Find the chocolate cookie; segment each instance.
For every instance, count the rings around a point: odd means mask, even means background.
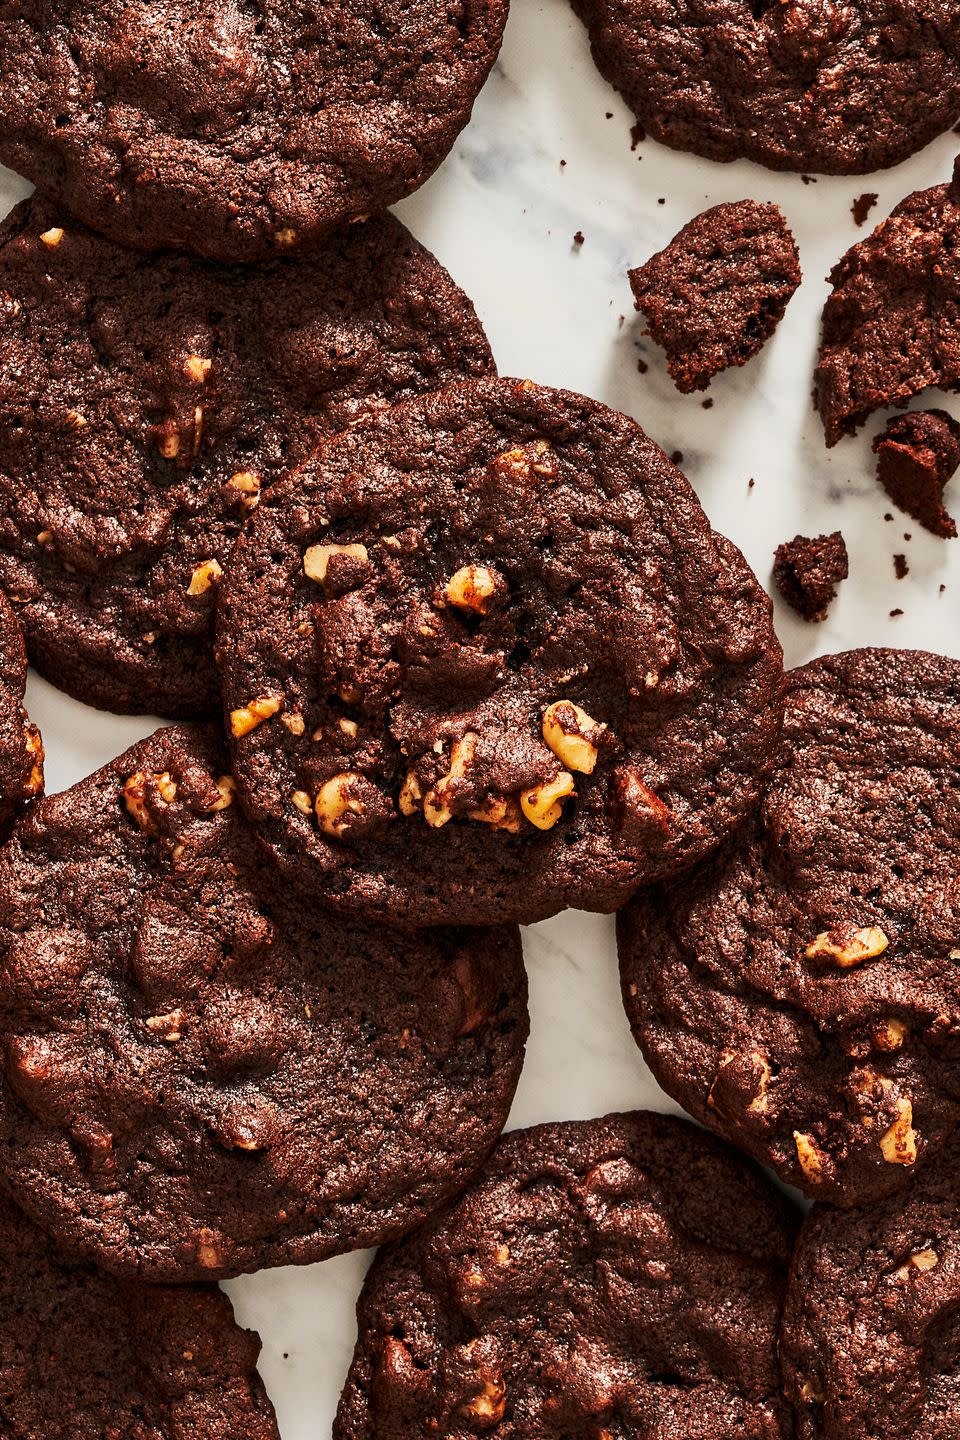
[[[588,28],[595,62],[655,140],[720,162],[748,158],[773,169],[841,174],[866,173],[899,163],[951,126],[960,114],[960,19],[951,0],[646,0],[573,0],[573,7]]]
[[[643,881],[672,872],[712,849],[749,808],[764,777],[779,730],[782,672],[767,601],[737,549],[713,533],[687,481],[632,420],[580,396],[510,380],[482,380],[405,404],[324,444],[266,498],[233,556],[221,602],[218,653],[236,774],[245,806],[291,883],[314,890],[325,904],[412,925],[536,920],[569,906],[612,911]]]
[[[872,449],[878,457],[877,478],[893,503],[934,534],[944,538],[957,537],[957,525],[943,506],[943,490],[960,465],[960,426],[948,413],[938,410],[909,412],[889,419],[884,431],[875,437]]]
[[[224,268],[170,253],[143,258],[64,221],[58,209],[33,198],[19,206],[0,228],[0,308],[5,332],[0,364],[0,582],[17,606],[32,660],[49,679],[79,699],[107,709],[190,718],[218,709],[211,640],[212,617],[222,565],[244,519],[279,472],[304,458],[317,440],[398,399],[493,369],[489,348],[471,304],[435,259],[393,218],[381,217],[340,236],[315,257],[245,269]]]
[[[0,1194],[0,1431],[7,1440],[192,1440],[280,1440],[275,1417],[256,1368],[260,1345],[258,1336],[237,1326],[229,1300],[213,1286],[153,1287],[116,1280],[61,1250]]]
[[[505,1122],[520,1071],[527,1026],[525,978],[516,930],[444,931],[404,938],[382,928],[347,927],[292,899],[264,861],[241,815],[214,731],[196,727],[163,729],[70,790],[42,801],[0,854],[0,1164],[7,1187],[36,1221],[111,1272],[158,1281],[224,1277],[267,1266],[313,1261],[401,1234],[459,1191],[487,1155]]]
[[[815,1197],[848,1207],[905,1187],[919,1165],[937,1152],[960,1121],[960,861],[960,662],[920,652],[857,650],[815,661],[788,675],[784,742],[776,770],[752,825],[710,862],[673,884],[642,893],[620,919],[619,937],[624,998],[634,1033],[658,1081],[684,1108]]]
[[[787,1391],[796,1412],[798,1440],[956,1440],[960,1410],[960,1218],[957,1201],[960,1178],[960,1149],[955,1139],[945,1157],[928,1167],[909,1191],[866,1208],[843,1212],[815,1205],[801,1232],[791,1271],[781,1337],[781,1355]]]
[[[792,1207],[744,1159],[681,1120],[639,1112],[576,1124],[554,1124],[512,1134],[500,1143],[485,1171],[463,1197],[408,1240],[381,1253],[369,1273],[358,1304],[359,1340],[334,1427],[334,1440],[416,1440],[494,1432],[499,1440],[645,1436],[674,1440],[786,1440],[793,1430],[780,1390],[775,1341],[796,1221]]]
[[[78,0],[15,0],[0,7],[0,161],[21,172],[78,218],[123,244],[142,249],[181,247],[220,261],[256,260],[311,244],[346,222],[366,218],[414,190],[435,171],[463,127],[500,48],[507,0],[461,0],[449,6],[421,0],[276,0],[267,6],[232,0],[198,4],[182,0],[104,0],[92,7]]]
[[[715,206],[690,221],[667,246],[643,266],[628,272],[636,307],[648,321],[647,333],[667,352],[667,368],[678,390],[685,393],[706,389],[715,374],[731,366],[741,366],[758,353],[775,330],[801,280],[798,250],[782,213],[776,205],[747,200]]]
[[[42,792],[44,751],[39,730],[28,720],[23,704],[27,675],[27,660],[22,636],[14,612],[0,593],[0,839],[6,834],[17,815]]]
[[[847,547],[840,531],[811,538],[798,535],[791,541],[781,543],[776,549],[773,570],[774,581],[784,601],[804,619],[811,622],[823,621],[836,594],[837,585],[847,578],[849,569]]]
[[[822,420],[828,446],[834,446],[845,434],[854,434],[876,410],[893,405],[904,406],[910,398],[930,385],[949,391],[960,391],[960,326],[956,313],[960,274],[960,157],[951,183],[909,195],[871,235],[848,250],[829,275],[833,290],[824,307],[820,355],[815,374],[814,401]]]

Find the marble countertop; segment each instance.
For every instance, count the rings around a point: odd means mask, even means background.
[[[825,623],[809,627],[778,604],[777,627],[790,666],[822,653],[863,644],[920,646],[960,655],[960,543],[936,540],[890,507],[875,481],[869,442],[879,425],[828,453],[809,398],[826,274],[842,252],[910,191],[947,180],[960,139],[950,133],[895,170],[867,177],[805,181],[746,163],[718,166],[644,142],[631,151],[631,115],[592,67],[585,34],[564,0],[514,0],[505,46],[468,129],[438,174],[397,212],[475,300],[502,372],[579,390],[632,414],[669,453],[676,450],[713,523],[738,543],[766,585],[776,544],[796,534],[842,529],[850,551],[851,573]],[[679,396],[635,315],[625,272],[663,246],[688,219],[711,204],[748,197],[780,203],[797,238],[805,279],[775,336],[757,360],[714,381],[706,411],[702,395]],[[570,913],[526,930],[524,942],[530,972],[532,1033],[510,1127],[639,1106],[674,1108],[650,1077],[631,1039],[619,998],[612,918]],[[353,1305],[369,1256],[360,1253],[312,1267],[265,1272],[227,1285],[240,1318],[264,1337],[262,1372],[277,1409],[283,1440],[315,1440],[328,1434],[354,1341]],[[64,788],[156,728],[152,722],[95,714],[32,676],[27,702],[46,739],[48,790]],[[849,209],[866,189],[880,195],[866,228],[858,231]],[[0,215],[29,188],[0,169]],[[907,578],[894,579],[893,554],[907,555]],[[937,394],[935,403],[960,417],[960,402]],[[959,481],[953,507],[960,514]]]

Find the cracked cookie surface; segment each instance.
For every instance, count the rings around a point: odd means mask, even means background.
[[[39,730],[28,718],[23,705],[27,676],[27,661],[22,634],[12,607],[0,593],[0,837],[4,836],[18,815],[42,793],[44,750]]]
[[[488,346],[471,303],[439,263],[391,216],[353,228],[315,256],[245,268],[221,267],[169,252],[145,258],[66,221],[56,207],[34,197],[16,208],[0,227],[0,309],[4,338],[0,371],[0,583],[16,605],[33,662],[51,681],[86,703],[120,711],[192,718],[216,712],[217,694],[212,659],[212,619],[223,564],[241,526],[277,475],[304,458],[317,440],[392,402],[494,368]]]
[[[261,259],[315,243],[337,227],[380,211],[421,185],[442,161],[465,123],[498,52],[507,13],[506,0],[337,0],[323,4],[311,0],[110,0],[6,0],[0,8],[0,159],[56,198],[68,212],[125,245],[145,250],[171,246],[226,261]]]
[[[245,808],[289,879],[326,904],[410,925],[540,919],[567,906],[612,911],[643,881],[675,871],[712,849],[749,809],[766,773],[779,728],[783,669],[767,600],[738,550],[712,531],[687,481],[631,419],[583,397],[511,380],[483,380],[400,406],[325,445],[266,498],[233,556],[222,594],[217,647],[236,776]]]
[[[640,895],[620,916],[619,938],[624,999],[635,1035],[657,1080],[685,1109],[816,1198],[849,1207],[908,1186],[915,1172],[941,1149],[960,1119],[960,771],[960,662],[916,651],[858,650],[820,659],[788,674],[783,746],[770,785],[749,828],[703,866],[674,883]]]
[[[492,1433],[502,1440],[654,1436],[662,1440],[787,1440],[793,1433],[780,1390],[775,1340],[797,1219],[791,1205],[742,1157],[686,1123],[666,1116],[638,1113],[516,1132],[502,1139],[488,1165],[465,1195],[406,1241],[382,1251],[369,1273],[358,1304],[359,1340],[334,1427],[334,1440],[412,1440],[425,1434],[447,1437]]]
[[[18,828],[0,857],[0,1161],[7,1187],[36,1221],[111,1272],[157,1280],[211,1279],[276,1265],[314,1261],[402,1234],[458,1191],[482,1162],[504,1125],[519,1074],[527,1028],[526,983],[516,930],[441,930],[413,937],[336,921],[292,899],[256,846],[240,813],[217,736],[201,726],[164,729],[66,792],[47,798]]]

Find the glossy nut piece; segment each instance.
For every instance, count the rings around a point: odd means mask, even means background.
[[[573,775],[562,770],[556,778],[521,794],[520,803],[523,813],[529,821],[541,830],[551,829],[562,817],[562,800],[575,794]]]
[[[548,706],[543,713],[541,727],[543,739],[567,770],[578,773],[591,774],[595,768],[599,752],[592,737],[600,734],[606,727],[598,723],[579,706],[568,700],[559,700]]]

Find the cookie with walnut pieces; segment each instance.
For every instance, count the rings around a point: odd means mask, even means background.
[[[54,683],[84,702],[122,712],[196,718],[215,714],[218,703],[212,656],[212,619],[222,567],[242,524],[279,473],[302,460],[318,440],[389,404],[462,377],[491,373],[493,360],[473,306],[436,259],[389,215],[353,228],[315,256],[245,269],[220,267],[169,252],[143,258],[64,220],[58,208],[32,197],[0,224],[0,584],[17,606],[32,661]]]
[[[0,162],[19,171],[85,223],[134,249],[183,248],[220,261],[252,261],[314,245],[338,227],[379,212],[420,186],[438,166],[469,119],[473,104],[499,52],[508,0],[303,0],[200,0],[4,0],[0,7]]]
[[[781,1393],[776,1337],[798,1214],[747,1159],[681,1120],[646,1112],[577,1123],[552,1124],[506,1136],[467,1194],[408,1239],[380,1253],[369,1273],[358,1304],[359,1339],[334,1426],[334,1440],[447,1440],[489,1431],[500,1440],[645,1437],[681,1440],[790,1440],[793,1428]]]
[[[960,1377],[957,1360],[960,1339],[960,1217],[957,1200],[960,1175],[960,1149],[955,1138],[944,1155],[924,1171],[910,1190],[876,1204],[846,1212],[816,1204],[803,1226],[792,1263],[780,1343],[786,1390],[797,1417],[798,1440],[955,1440],[960,1409]]]
[[[109,1437],[152,1440],[280,1440],[274,1412],[256,1369],[260,1338],[236,1325],[229,1300],[212,1285],[169,1287],[119,1281],[62,1250],[4,1196],[0,1194],[0,1431],[7,1440],[99,1440]]]
[[[18,815],[42,793],[44,752],[39,729],[29,721],[23,705],[27,676],[27,659],[22,635],[12,608],[0,592],[0,839],[4,836]]]
[[[813,1197],[849,1208],[904,1188],[945,1144],[960,1118],[960,661],[920,652],[863,649],[819,659],[788,674],[784,741],[773,777],[751,824],[710,861],[675,882],[641,893],[619,918],[619,943],[625,1003],[634,1033],[657,1080],[685,1109]]]
[[[603,76],[615,86],[651,137],[674,148],[724,162],[746,158],[776,170],[863,174],[900,163],[954,124],[960,114],[960,17],[954,0],[573,0],[573,7],[588,29],[595,63]]]
[[[314,1261],[402,1234],[460,1191],[487,1155],[505,1123],[520,1071],[527,1030],[526,982],[516,929],[440,930],[415,936],[342,923],[291,897],[260,853],[238,808],[218,736],[201,726],[161,730],[79,784],[40,803],[0,854],[0,1168],[6,1188],[38,1224],[111,1273],[157,1281],[212,1279],[270,1266]]]
[[[783,667],[766,597],[737,549],[713,532],[687,480],[631,419],[583,397],[520,380],[466,382],[399,406],[323,445],[267,497],[233,555],[222,593],[217,646],[234,767],[245,808],[290,882],[332,907],[411,925],[537,920],[568,907],[613,911],[643,882],[671,873],[709,852],[750,809],[767,771],[779,732]]]

